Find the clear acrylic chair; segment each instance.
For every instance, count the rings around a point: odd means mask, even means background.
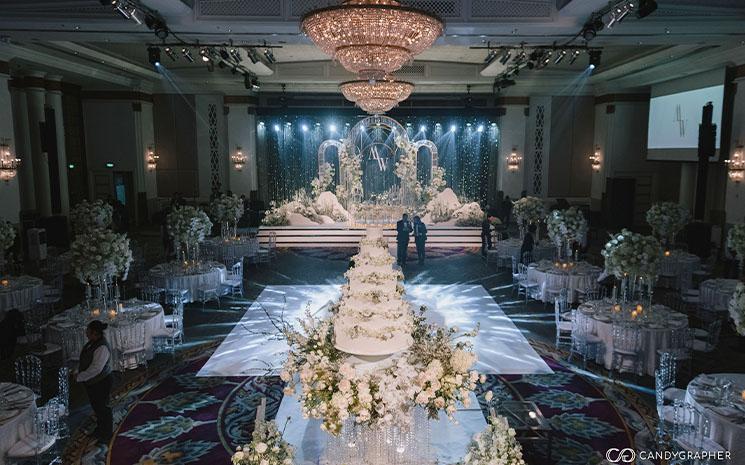
[[[42,361],[40,358],[33,355],[26,355],[15,360],[15,378],[17,383],[27,387],[33,391],[37,396],[41,396]]]
[[[157,353],[175,353],[176,348],[183,343],[183,316],[184,308],[182,304],[173,308],[173,312],[170,317],[166,322],[165,328],[159,333],[153,336],[153,350]]]
[[[153,302],[157,303],[161,302],[161,298],[165,291],[165,289],[154,286],[144,286],[140,291],[140,299],[147,302]]]
[[[241,297],[243,296],[243,266],[242,261],[237,261],[232,267],[225,280],[221,283],[224,294]]]
[[[66,367],[61,367],[58,371],[58,384],[57,399],[59,407],[59,438],[69,437],[69,427],[67,421],[69,417],[70,378],[70,370]]]
[[[638,376],[642,374],[643,367],[642,340],[640,326],[633,324],[613,323],[612,328],[612,334],[613,346],[611,372],[611,377],[614,372],[622,373],[625,372],[631,372]]]
[[[572,342],[569,357],[569,361],[573,360],[574,354],[582,355],[583,367],[587,367],[587,360],[590,359],[594,361],[597,360],[602,344],[602,340],[596,335],[592,333],[590,318],[585,315],[580,311],[574,311],[572,314]]]
[[[117,342],[116,347],[116,365],[119,371],[125,371],[129,369],[134,369],[146,364],[145,333],[145,325],[143,321],[136,321],[129,324],[119,326],[114,334]]]
[[[710,421],[705,414],[694,406],[684,402],[676,402],[674,405],[674,414],[672,428],[672,447],[675,449],[690,452],[724,452],[725,450],[720,444],[709,438],[710,432]],[[698,465],[706,465],[711,463],[711,459],[705,459],[692,462]]]
[[[62,463],[56,446],[59,435],[59,402],[56,397],[49,400],[44,406],[37,408],[34,420],[34,429],[15,443],[6,453],[6,464],[10,465],[34,463],[38,465],[43,464]]]
[[[85,340],[82,328],[77,328],[74,330],[67,334],[63,334],[61,338],[64,359],[67,364],[72,367],[77,367],[81,351],[85,344]]]
[[[718,344],[722,326],[722,319],[715,319],[708,325],[706,330],[691,329],[694,337],[692,348],[694,352],[712,352]],[[696,336],[702,336],[700,338]]]
[[[566,301],[557,300],[554,305],[556,332],[556,340],[555,345],[557,349],[562,345],[571,346],[572,342],[572,321],[564,319],[563,316],[567,310],[568,306]]]
[[[520,277],[518,284],[518,298],[523,293],[525,297],[525,304],[527,305],[529,297],[534,297],[540,287],[539,283],[532,281],[528,278],[528,271],[527,267],[523,262],[518,265],[518,273]]]

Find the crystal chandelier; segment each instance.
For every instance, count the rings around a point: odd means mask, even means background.
[[[0,180],[8,182],[16,176],[21,160],[13,156],[10,149],[9,139],[0,139]]]
[[[358,75],[363,79],[381,79],[387,74],[397,70],[415,56],[431,46],[444,29],[443,22],[436,16],[419,10],[403,6],[396,0],[346,0],[339,5],[312,11],[302,18],[302,30],[324,52],[339,61],[345,69]]]
[[[728,167],[728,175],[730,179],[734,182],[738,183],[742,182],[745,178],[745,158],[743,158],[743,145],[737,145],[731,159],[725,161]]]
[[[345,98],[355,103],[363,110],[371,114],[379,114],[387,112],[404,100],[408,98],[415,86],[408,82],[395,80],[388,78],[380,81],[357,80],[345,82],[340,85],[340,89]]]
[[[247,159],[245,155],[243,154],[242,147],[238,146],[237,145],[235,154],[231,156],[231,161],[233,162],[234,168],[238,171],[242,171],[246,163]]]

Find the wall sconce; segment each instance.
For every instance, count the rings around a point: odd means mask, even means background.
[[[7,183],[17,175],[18,170],[21,160],[13,155],[10,148],[10,139],[6,138],[0,138],[0,180],[4,181]]]
[[[728,167],[728,173],[729,179],[736,183],[742,182],[745,177],[745,160],[743,157],[743,145],[738,143],[731,158],[725,161]]]
[[[237,171],[241,171],[245,165],[247,160],[246,156],[244,155],[240,146],[237,146],[235,154],[231,156],[231,160],[234,166]]]
[[[589,156],[591,163],[592,170],[595,172],[599,172],[601,168],[600,147],[596,146],[593,154]]]
[[[508,171],[513,172],[517,172],[520,167],[520,163],[522,159],[517,153],[517,147],[513,146],[511,154],[507,158],[507,167]]]
[[[149,171],[154,171],[157,167],[159,157],[156,153],[153,145],[149,145],[147,149],[147,163]]]

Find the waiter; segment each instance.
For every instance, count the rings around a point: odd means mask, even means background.
[[[98,320],[94,320],[89,323],[86,329],[86,334],[88,341],[81,351],[79,362],[79,371],[76,378],[77,381],[84,384],[90,403],[96,417],[97,425],[94,434],[100,442],[108,442],[111,438],[113,430],[112,412],[109,403],[112,384],[111,349],[104,335],[104,331],[109,325]]]
[[[406,262],[408,246],[412,229],[412,225],[408,218],[408,214],[404,213],[401,220],[398,221],[396,226],[397,232],[397,262],[399,266],[405,266]]]

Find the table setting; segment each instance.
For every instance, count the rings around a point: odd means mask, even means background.
[[[653,377],[657,359],[657,351],[672,347],[673,331],[688,327],[688,317],[663,305],[652,305],[651,310],[647,304],[638,302],[614,303],[610,300],[596,300],[581,304],[578,308],[580,316],[589,318],[589,329],[603,341],[601,357],[599,361],[608,369],[612,368],[613,350],[613,323],[622,323],[634,325],[641,331],[643,372]]]
[[[5,311],[16,308],[22,311],[29,309],[35,302],[39,298],[43,296],[43,282],[40,278],[24,275],[20,276],[7,276],[0,278],[0,319],[3,316]]]
[[[34,420],[36,409],[35,396],[32,390],[24,386],[12,383],[0,383],[0,465],[4,464],[7,451],[11,449],[14,444],[23,437],[32,432],[34,427]]]
[[[734,293],[738,283],[741,282],[736,279],[711,279],[702,282],[699,287],[699,300],[701,308],[712,311],[727,311],[729,300]]]
[[[676,288],[683,290],[691,288],[692,284],[692,278],[693,272],[699,270],[701,266],[701,259],[696,255],[680,250],[665,250],[660,260],[659,270],[660,274],[677,277]]]
[[[499,256],[510,256],[520,261],[521,255],[522,240],[518,238],[508,238],[494,243],[493,246]],[[552,259],[556,252],[555,246],[548,241],[544,240],[542,241],[538,241],[534,244],[534,248],[532,254],[534,260]]]
[[[203,288],[214,288],[219,290],[221,284],[225,279],[228,272],[224,264],[215,261],[193,262],[171,262],[159,264],[150,269],[151,284],[159,288],[168,289],[189,290],[188,294],[185,298],[185,302],[192,302],[198,295],[198,289]]]
[[[258,254],[259,245],[258,238],[254,237],[237,236],[235,237],[215,237],[205,240],[201,245],[204,252],[213,258],[229,267],[233,263],[226,263],[242,259],[244,257],[251,257]]]
[[[739,373],[721,373],[719,374],[702,374],[693,379],[688,385],[686,391],[686,402],[703,412],[709,420],[710,424],[709,438],[718,443],[726,450],[730,451],[732,457],[729,463],[742,463],[745,458],[745,374]]]
[[[601,273],[602,269],[586,262],[552,262],[548,260],[542,260],[537,263],[529,264],[527,275],[528,280],[539,284],[539,289],[537,297],[540,300],[545,301],[550,297],[547,290],[552,289],[562,289],[566,288],[569,291],[568,296],[568,301],[573,304],[577,299],[577,290],[583,290],[597,286],[597,280]]]

